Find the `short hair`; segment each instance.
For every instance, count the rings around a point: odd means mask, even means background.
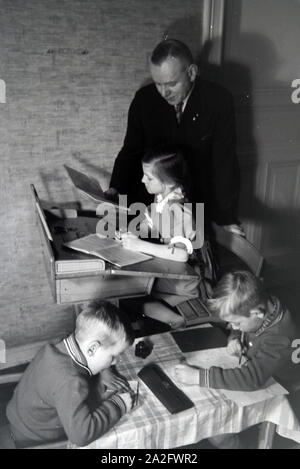
[[[227,273],[220,280],[215,288],[211,299],[208,300],[210,310],[220,318],[224,320],[230,315],[236,315],[248,317],[250,316],[250,310],[260,306],[265,311],[268,295],[263,286],[262,282],[250,272],[241,270]]]
[[[173,57],[178,59],[183,62],[190,66],[194,61],[193,56],[188,46],[182,42],[178,40],[174,39],[166,39],[158,44],[153,51],[150,60],[155,65],[160,65],[169,57]]]
[[[96,339],[100,341],[102,345],[109,347],[121,339],[123,339],[130,345],[133,343],[134,335],[130,322],[126,314],[113,304],[106,301],[94,301],[89,303],[87,307],[83,309],[76,319],[75,336],[79,343],[88,339]]]
[[[183,190],[184,194],[187,194],[190,179],[189,176],[189,170],[182,150],[173,146],[165,144],[161,144],[154,147],[147,149],[142,159],[142,163],[147,164],[153,164],[153,171],[155,175],[161,182],[180,186]]]

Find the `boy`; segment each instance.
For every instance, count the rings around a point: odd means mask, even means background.
[[[132,408],[133,396],[127,383],[109,371],[105,371],[115,363],[117,356],[133,343],[133,333],[129,322],[117,307],[107,302],[90,304],[77,316],[75,332],[61,342],[48,344],[40,350],[23,375],[7,408],[7,415],[11,428],[12,436],[18,446],[24,447],[66,438],[80,446],[84,446],[98,438],[115,425],[122,416]],[[117,392],[106,391],[106,385]]]
[[[209,303],[211,309],[217,316],[231,325],[232,331],[230,335],[227,348],[228,352],[240,356],[242,368],[223,369],[219,367],[211,367],[210,369],[196,368],[185,365],[178,365],[175,370],[179,380],[187,384],[198,384],[203,387],[245,391],[252,391],[262,387],[271,376],[290,392],[289,399],[299,418],[299,408],[294,408],[297,400],[295,393],[300,391],[300,367],[299,360],[293,360],[296,340],[300,338],[300,330],[293,321],[290,313],[280,302],[276,297],[270,296],[266,293],[260,280],[248,271],[236,271],[225,275],[219,282]]]

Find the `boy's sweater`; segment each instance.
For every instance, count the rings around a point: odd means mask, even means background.
[[[199,376],[200,386],[218,389],[223,389],[247,391],[252,391],[262,387],[271,376],[292,393],[300,389],[300,364],[293,363],[292,356],[296,349],[292,347],[293,339],[300,339],[300,331],[292,320],[290,312],[285,308],[283,308],[277,298],[272,297],[273,306],[273,310],[267,314],[261,327],[255,332],[245,334],[245,341],[247,348],[247,358],[241,368],[223,369],[219,367],[212,367],[206,370],[200,367]]]
[[[71,442],[80,446],[85,446],[107,432],[120,418],[127,411],[123,400],[117,395],[103,401],[99,398],[98,406],[91,402],[92,375],[73,334],[66,339],[56,344],[49,344],[42,348],[28,367],[21,379],[7,408],[7,416],[13,430],[15,429],[17,443],[34,444],[62,439],[67,437]]]

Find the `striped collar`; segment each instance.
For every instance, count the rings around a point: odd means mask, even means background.
[[[77,341],[76,340],[74,333],[72,333],[72,334],[63,340],[65,346],[68,353],[74,362],[88,372],[91,377],[92,373],[87,364],[86,358],[85,357],[81,351]]]
[[[278,299],[277,298],[272,296],[270,299],[273,306],[272,311],[268,312],[260,328],[255,332],[255,336],[259,336],[260,335],[267,329],[273,326],[279,322],[281,321],[283,315],[283,311],[281,307],[280,308],[280,303]]]

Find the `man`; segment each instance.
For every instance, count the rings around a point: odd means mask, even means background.
[[[205,222],[212,220],[230,230],[243,235],[243,231],[238,224],[237,207],[239,180],[238,164],[235,151],[235,120],[231,94],[218,85],[203,80],[198,77],[198,70],[188,47],[180,41],[169,39],[158,44],[152,54],[150,61],[150,72],[154,83],[144,87],[137,91],[129,109],[127,131],[123,146],[115,161],[109,189],[107,193],[107,197],[116,197],[118,193],[127,194],[129,202],[138,201],[148,203],[152,201],[146,193],[141,182],[142,176],[141,159],[147,148],[163,143],[175,145],[181,148],[186,156],[192,174],[191,187],[191,197],[193,202],[205,202]]]

